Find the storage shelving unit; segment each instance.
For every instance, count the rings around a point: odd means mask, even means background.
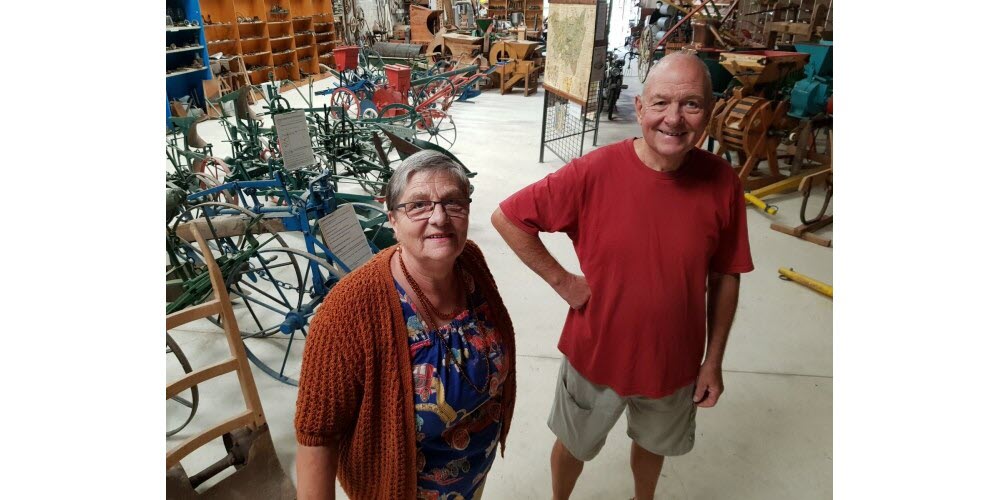
[[[165,26],[165,79],[167,108],[166,125],[170,129],[170,101],[189,94],[200,102],[203,102],[202,80],[212,77],[207,63],[208,57],[205,35],[202,25],[200,8],[197,0],[167,0],[165,9],[175,24],[185,21],[195,21],[199,24],[192,26]],[[199,67],[190,67],[197,57],[203,62]],[[176,48],[170,49],[172,43]]]
[[[489,0],[487,6],[487,17],[493,19],[508,19],[508,4],[507,0]]]
[[[235,75],[233,89],[248,82],[258,84],[268,81],[270,76],[277,80],[298,80],[310,74],[319,74],[319,51],[320,42],[318,34],[323,31],[322,26],[316,27],[325,20],[332,26],[332,4],[325,0],[233,0],[201,0],[201,8],[206,17],[210,15],[213,23],[205,28],[210,53],[222,52],[230,57],[228,70]],[[241,72],[246,67],[246,78]],[[327,51],[332,54],[332,45]]]
[[[544,0],[524,0],[525,7],[524,16],[524,22],[527,29],[528,36],[539,36],[543,28],[544,17],[543,16]]]

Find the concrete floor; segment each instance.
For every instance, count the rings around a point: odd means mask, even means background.
[[[656,498],[689,499],[803,500],[832,498],[832,301],[804,287],[778,279],[778,267],[790,267],[826,283],[832,283],[832,251],[768,229],[772,221],[798,225],[799,195],[789,194],[770,201],[781,209],[776,216],[767,216],[752,208],[747,211],[755,271],[744,276],[739,307],[724,362],[726,391],[717,407],[699,411],[696,447],[690,454],[665,461]],[[554,437],[546,425],[560,357],[556,347],[567,305],[509,251],[488,220],[498,202],[522,187],[558,169],[564,163],[549,151],[543,164],[538,162],[543,91],[529,97],[486,91],[472,103],[456,103],[451,111],[460,133],[452,151],[477,175],[473,180],[475,190],[469,237],[483,248],[516,328],[519,358],[517,407],[505,457],[496,461],[486,486],[485,498],[550,499],[549,453]],[[586,466],[573,496],[580,499],[628,498],[634,493],[628,461],[629,442],[622,419],[612,431],[601,454]],[[294,482],[295,442],[292,424],[297,389],[279,383],[253,368],[279,460]],[[201,386],[201,405],[193,422],[181,433],[167,440],[170,446],[234,413],[243,403],[233,375]],[[196,368],[218,360],[228,353],[221,334],[214,326],[196,323],[173,333]],[[640,134],[631,99],[642,88],[635,77],[626,77],[627,88],[619,102],[620,114],[613,122],[601,121],[598,146]],[[562,235],[542,235],[554,255],[571,270],[579,270],[569,239]],[[221,439],[216,449],[200,451],[183,462],[190,474],[221,456]],[[207,123],[199,131],[223,156],[229,148],[218,125]],[[302,102],[294,91],[284,93],[294,104]],[[332,79],[318,83],[318,89],[332,86]],[[588,135],[584,151],[593,149]]]

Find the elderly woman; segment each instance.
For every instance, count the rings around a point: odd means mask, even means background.
[[[336,285],[313,320],[305,349],[296,412],[298,499],[333,498],[336,476],[349,497],[368,499],[440,498],[449,500],[479,498],[499,444],[502,455],[513,412],[515,389],[513,326],[480,249],[467,238],[470,204],[470,183],[460,166],[441,153],[424,151],[407,158],[389,179],[386,202],[399,245],[385,249]]]

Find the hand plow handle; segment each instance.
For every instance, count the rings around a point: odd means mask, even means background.
[[[833,290],[832,286],[796,272],[791,268],[779,268],[779,277],[782,279],[796,282],[832,298],[833,296]]]
[[[777,213],[778,209],[776,206],[768,204],[759,198],[749,193],[744,193],[746,201],[752,204],[758,208],[762,211],[770,215],[773,215]]]

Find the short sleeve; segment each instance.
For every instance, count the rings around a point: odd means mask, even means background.
[[[539,232],[561,232],[572,233],[576,231],[580,212],[581,201],[585,195],[585,181],[581,162],[578,158],[554,172],[513,194],[500,204],[500,209],[510,221],[526,232],[533,235]]]
[[[711,260],[710,269],[715,272],[725,274],[744,273],[751,272],[754,268],[750,251],[746,214],[746,203],[742,187],[738,177],[733,173],[731,177],[728,176],[729,204],[728,223],[721,228],[719,243]]]
[[[347,320],[337,298],[336,288],[328,296],[311,324],[304,351],[300,376],[294,424],[298,443],[307,446],[326,446],[332,444],[341,436],[351,432],[359,415],[359,406],[362,399],[362,379],[364,375],[363,355],[356,342],[351,342],[350,336],[358,333],[346,327]]]

